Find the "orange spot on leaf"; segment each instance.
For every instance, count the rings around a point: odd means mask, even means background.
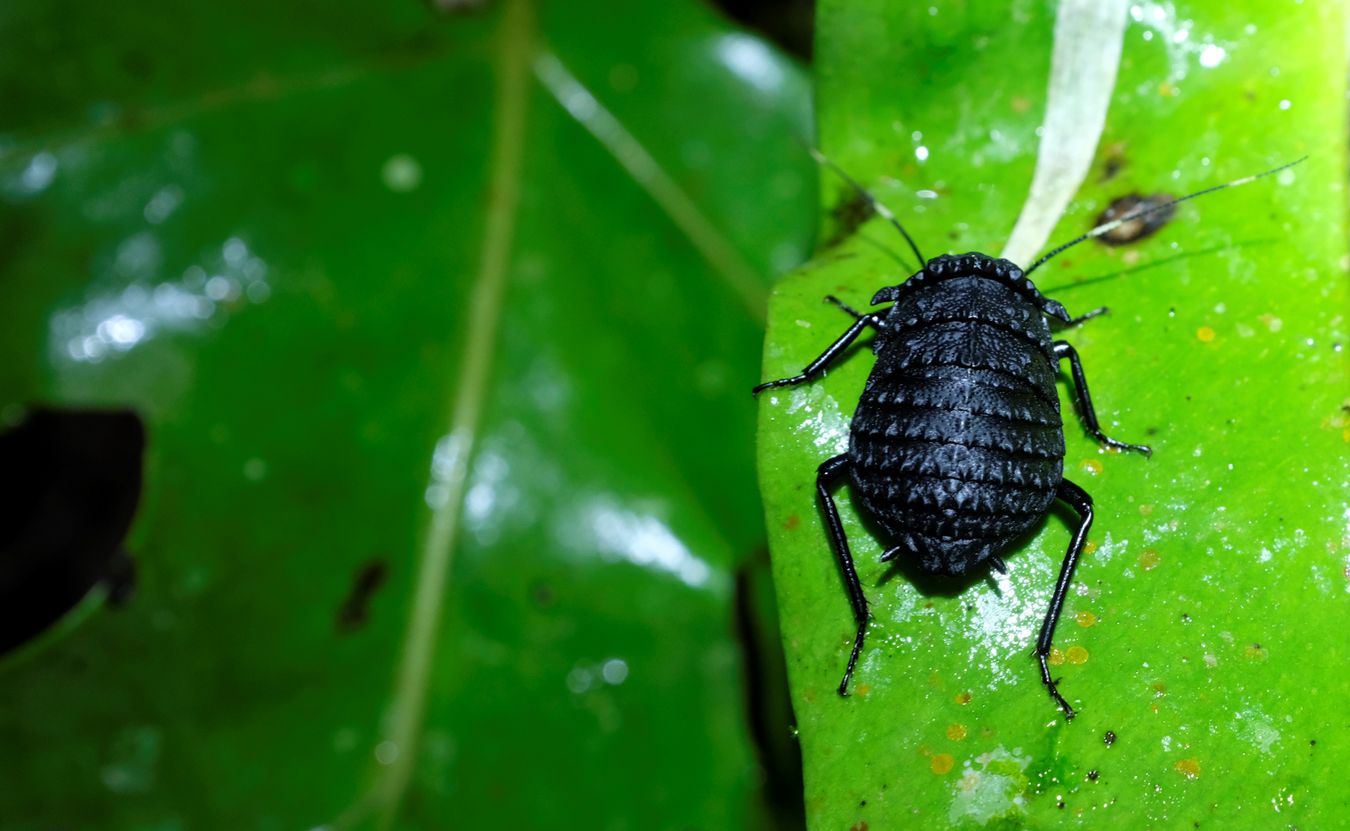
[[[954,759],[952,755],[947,753],[939,753],[931,757],[930,762],[930,768],[935,775],[944,775],[950,772],[954,766]]]
[[[1160,562],[1160,554],[1154,549],[1149,548],[1143,551],[1139,557],[1140,566],[1146,571],[1152,570],[1158,566]]]

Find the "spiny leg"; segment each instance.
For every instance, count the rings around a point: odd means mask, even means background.
[[[1150,446],[1130,444],[1111,439],[1102,432],[1092,402],[1080,359],[1075,349],[1066,341],[1055,341],[1053,345],[1056,360],[1069,359],[1079,412],[1085,427],[1090,434],[1107,446],[1122,450],[1132,450],[1151,456]]]
[[[766,389],[800,384],[821,373],[831,361],[838,357],[868,325],[879,327],[882,317],[876,314],[866,314],[858,317],[853,325],[798,375],[763,383],[752,389],[752,394],[756,395]]]
[[[1080,524],[1074,535],[1062,564],[1052,598],[1037,641],[1036,654],[1039,660],[1042,680],[1051,696],[1063,710],[1068,720],[1075,716],[1075,712],[1059,692],[1057,688],[1058,679],[1051,678],[1047,660],[1051,650],[1054,631],[1062,611],[1064,601],[1076,564],[1084,546],[1093,518],[1093,504],[1091,496],[1080,487],[1068,480],[1062,480],[1057,491],[1057,497],[1071,506],[1080,515]]]
[[[841,454],[819,465],[817,481],[817,493],[821,509],[825,517],[833,548],[841,570],[855,617],[857,628],[852,652],[838,690],[840,696],[847,696],[847,687],[863,646],[869,617],[866,599],[861,586],[843,527],[829,487],[848,467],[847,454]]]

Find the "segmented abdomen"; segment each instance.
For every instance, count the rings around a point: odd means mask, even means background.
[[[1056,370],[1047,327],[1039,313],[1021,298],[990,281],[972,278],[940,284],[891,309],[879,338],[878,360],[853,417],[849,455],[855,491],[895,546],[913,556],[927,571],[960,574],[1008,547],[1044,517],[1061,479],[1064,441],[1055,382]]]

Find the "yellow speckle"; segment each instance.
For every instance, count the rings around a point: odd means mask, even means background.
[[[1149,548],[1143,551],[1139,557],[1139,565],[1146,571],[1151,571],[1159,565],[1160,559],[1159,553],[1154,549]]]
[[[1103,466],[1099,460],[1089,458],[1084,460],[1081,464],[1083,470],[1094,475],[1098,475],[1103,471]]]
[[[1342,433],[1344,442],[1350,442],[1350,428],[1346,428]]]
[[[1196,337],[1203,342],[1212,342],[1216,336],[1215,330],[1208,326],[1200,326],[1196,332]]]
[[[1066,650],[1065,657],[1069,663],[1081,665],[1087,661],[1089,657],[1088,651],[1081,646],[1075,645]]]
[[[1030,106],[1030,100],[1022,95],[1011,98],[1010,105],[1014,112],[1021,113],[1027,112]]]
[[[1063,664],[1065,660],[1065,654],[1057,647],[1052,647],[1050,653],[1047,657],[1048,664],[1057,666]]]
[[[1139,513],[1143,516],[1147,516],[1152,514],[1155,507],[1151,504],[1146,503],[1139,506]]]
[[[1093,541],[1088,541],[1084,544],[1083,553],[1086,555],[1092,555],[1097,549],[1097,544]]]
[[[962,705],[968,704],[971,700],[972,696],[969,691],[958,693],[955,697],[955,702]]]
[[[1132,266],[1138,263],[1141,259],[1141,255],[1139,251],[1135,249],[1129,249],[1121,257],[1123,263],[1128,266]]]
[[[1097,617],[1091,611],[1080,611],[1075,615],[1075,619],[1078,625],[1085,628],[1093,626],[1097,621]]]
[[[1168,97],[1172,97],[1176,95],[1177,89],[1174,85],[1169,82],[1163,82],[1158,86],[1158,91],[1161,96]]]
[[[863,698],[867,697],[870,693],[871,688],[869,684],[862,683],[855,686],[855,691],[858,696]]]
[[[784,523],[783,527],[787,530],[796,530],[801,524],[801,518],[797,515],[791,515]]]
[[[947,753],[939,753],[931,757],[930,762],[930,768],[935,775],[944,775],[950,772],[954,765],[954,759],[952,755]]]
[[[1189,779],[1195,779],[1199,778],[1201,771],[1198,761],[1194,758],[1186,758],[1177,761],[1174,766],[1175,770],[1183,776]]]
[[[1166,685],[1162,682],[1155,682],[1150,686],[1154,690],[1157,697],[1163,697],[1166,693]]]
[[[1244,651],[1246,657],[1253,660],[1267,660],[1268,654],[1261,644],[1254,643],[1247,646]]]
[[[967,729],[965,725],[957,723],[953,723],[948,726],[946,730],[946,734],[949,740],[956,741],[963,740],[967,735]]]

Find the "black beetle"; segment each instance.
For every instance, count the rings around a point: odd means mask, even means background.
[[[862,511],[873,518],[891,544],[881,556],[883,563],[904,556],[929,573],[961,576],[987,562],[1001,573],[1006,569],[1000,555],[1043,520],[1055,498],[1065,502],[1080,516],[1062,565],[1036,645],[1042,681],[1069,720],[1076,715],[1050,676],[1048,663],[1054,630],[1093,518],[1093,500],[1084,489],[1063,477],[1065,442],[1056,385],[1060,360],[1069,360],[1079,414],[1086,430],[1106,446],[1151,454],[1149,447],[1119,442],[1104,435],[1097,420],[1080,360],[1070,343],[1052,339],[1049,320],[1071,327],[1106,311],[1100,308],[1075,319],[1061,304],[1042,295],[1027,275],[1065,249],[1203,194],[1253,181],[1301,161],[1132,211],[1050,251],[1025,272],[1012,262],[979,253],[940,256],[928,261],[896,218],[855,181],[817,152],[816,159],[834,169],[903,235],[922,267],[903,283],[877,291],[870,304],[893,304],[879,312],[859,313],[833,297],[826,298],[856,318],[852,326],[798,375],[757,385],[752,392],[805,382],[822,373],[867,327],[875,330],[875,363],[853,415],[848,450],[818,467],[817,494],[857,621],[855,641],[838,693],[844,695],[864,642],[869,617],[867,603],[830,488],[847,475]]]

